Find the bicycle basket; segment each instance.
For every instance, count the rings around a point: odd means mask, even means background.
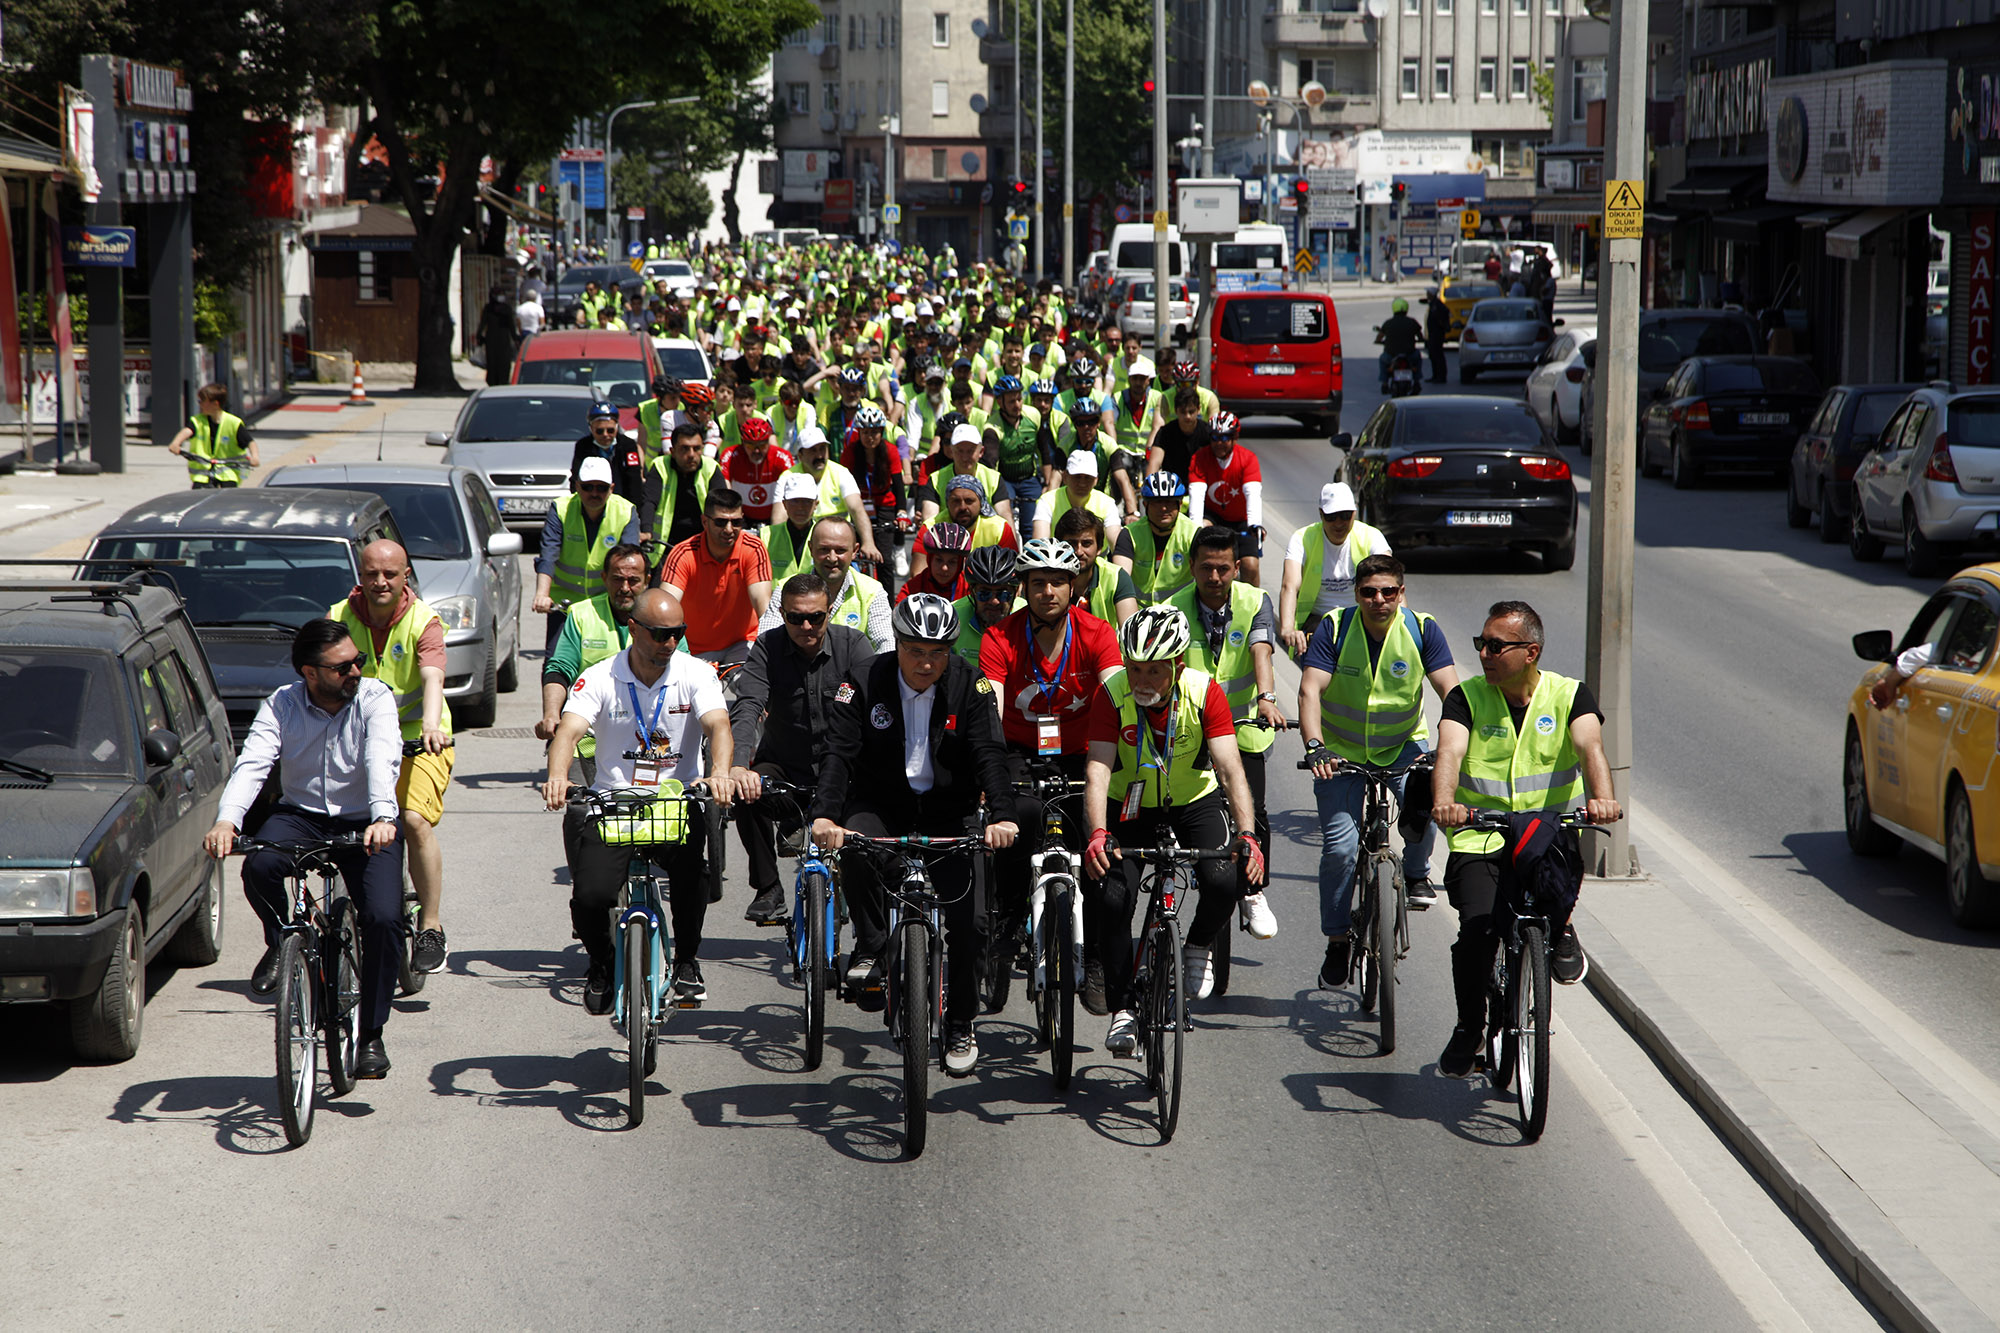
[[[682,843],[687,835],[688,803],[679,780],[667,780],[662,783],[657,794],[646,806],[599,817],[598,824],[601,840],[608,845],[670,845]]]

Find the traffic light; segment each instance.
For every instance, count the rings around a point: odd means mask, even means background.
[[[1402,180],[1395,180],[1392,184],[1391,193],[1392,201],[1398,204],[1402,203],[1406,198],[1408,191],[1407,183]]]
[[[1151,77],[1147,77],[1142,82],[1142,91],[1148,98],[1152,97],[1156,90],[1156,81]]]
[[[1311,191],[1310,183],[1306,178],[1301,177],[1294,180],[1293,188],[1296,199],[1302,206],[1308,201]]]
[[[1023,180],[1015,178],[1009,186],[1009,195],[1015,202],[1025,201],[1030,192],[1030,186]]]

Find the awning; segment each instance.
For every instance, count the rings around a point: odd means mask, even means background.
[[[1531,222],[1536,226],[1564,227],[1587,226],[1600,215],[1594,210],[1582,210],[1538,208],[1531,214]]]
[[[1799,227],[1811,229],[1831,226],[1852,215],[1853,210],[1842,208],[1820,210],[1803,214],[1797,220]]]
[[[1670,234],[1683,221],[1683,214],[1674,210],[1649,208],[1645,210],[1643,224],[1645,232],[1650,235],[1659,235]]]
[[[1756,193],[1761,196],[1766,173],[1763,168],[1717,167],[1690,168],[1682,180],[1660,192],[1663,201],[1712,207],[1739,201],[1749,192],[1753,184],[1758,186]]]
[[[1770,224],[1794,219],[1799,211],[1795,205],[1779,203],[1767,203],[1713,216],[1710,220],[1711,233],[1716,237],[1725,240],[1755,244],[1761,240],[1761,229]]]
[[[1880,207],[1868,209],[1829,229],[1826,234],[1826,251],[1831,257],[1852,260],[1860,258],[1863,242],[1875,232],[1904,218],[1909,210],[1899,207]]]

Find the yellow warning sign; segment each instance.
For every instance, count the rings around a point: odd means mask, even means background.
[[[1467,207],[1462,210],[1460,216],[1460,223],[1462,230],[1468,233],[1475,232],[1481,224],[1481,215],[1476,208]]]
[[[1644,182],[1640,180],[1606,180],[1605,187],[1602,233],[1605,239],[1638,239],[1643,236],[1644,216]]]
[[[1318,261],[1312,251],[1305,249],[1301,249],[1296,253],[1294,264],[1295,269],[1302,274],[1310,274],[1316,271]]]

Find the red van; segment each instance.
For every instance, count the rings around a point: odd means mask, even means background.
[[[631,433],[637,431],[637,409],[649,394],[651,383],[658,373],[653,339],[644,332],[598,329],[594,330],[550,330],[535,335],[522,344],[514,366],[512,383],[521,384],[556,384],[589,386],[600,400],[609,400],[619,408],[621,429]]]
[[[1292,416],[1313,433],[1331,434],[1339,430],[1343,391],[1341,340],[1334,303],[1330,297],[1310,292],[1264,292],[1219,293],[1210,312],[1211,386],[1224,408],[1239,416],[1255,414]]]

